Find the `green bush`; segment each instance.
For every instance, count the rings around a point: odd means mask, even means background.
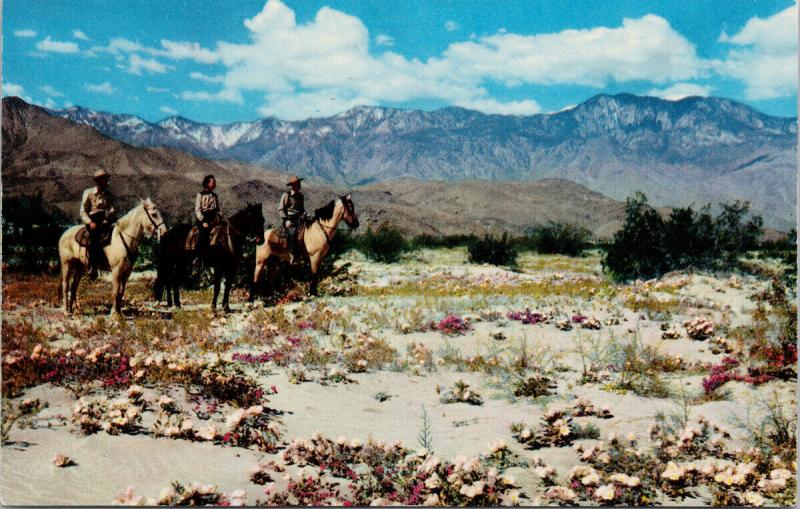
[[[369,228],[359,242],[361,251],[369,258],[375,261],[389,263],[397,261],[402,253],[409,248],[408,243],[399,228],[388,223],[383,223],[376,229]]]
[[[637,192],[634,197],[627,200],[625,224],[614,236],[613,240],[604,246],[603,266],[616,279],[621,280],[654,278],[672,270],[692,268],[701,269],[717,269],[730,268],[743,253],[757,247],[762,228],[762,220],[758,215],[745,220],[750,205],[738,201],[733,204],[721,204],[722,211],[716,217],[712,217],[709,205],[695,212],[691,207],[674,209],[665,221],[658,212],[648,205],[646,195]]]
[[[542,254],[561,254],[571,256],[578,256],[585,250],[591,247],[591,231],[576,225],[551,222],[545,225],[539,225],[528,230],[524,245]]]
[[[487,235],[477,239],[468,246],[469,260],[472,263],[487,263],[495,265],[499,265],[512,266],[516,264],[517,252],[517,247],[510,237],[505,233],[499,238]]]
[[[463,246],[467,246],[476,241],[477,239],[474,234],[464,235],[446,235],[439,236],[428,234],[414,236],[410,243],[412,249],[429,248],[439,248]]]
[[[58,242],[61,235],[70,224],[68,218],[58,210],[51,210],[46,207],[41,194],[24,196],[4,197],[2,206],[3,258],[4,263],[9,270],[30,273],[50,272],[58,266]]]

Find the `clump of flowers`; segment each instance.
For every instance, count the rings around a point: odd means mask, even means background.
[[[59,453],[54,456],[52,461],[55,466],[61,468],[78,465],[74,460],[63,454]]]
[[[351,469],[352,464],[364,463],[370,466],[397,462],[410,452],[399,442],[389,443],[381,441],[375,441],[371,439],[364,443],[357,439],[349,440],[342,436],[333,441],[315,432],[310,439],[297,439],[292,441],[282,454],[282,458],[289,464],[310,465],[318,466],[323,470],[328,470],[335,476],[352,479],[357,474]]]
[[[246,497],[244,492],[240,490],[233,492],[229,495],[219,492],[215,485],[194,482],[185,487],[181,483],[173,482],[171,486],[162,491],[158,501],[158,505],[176,506],[196,506],[219,505],[244,506],[246,502]]]
[[[512,311],[507,314],[507,319],[514,321],[519,321],[524,324],[534,324],[543,323],[547,321],[547,316],[541,313],[535,312],[531,312],[529,308],[527,308],[523,311]]]
[[[551,378],[541,374],[537,373],[531,376],[517,380],[514,384],[514,395],[517,397],[530,397],[535,398],[543,396],[549,396],[553,394],[553,390],[557,387]]]
[[[435,329],[446,335],[461,335],[472,329],[472,325],[468,319],[465,319],[454,314],[449,314],[435,325]]]
[[[256,464],[250,471],[249,474],[250,481],[254,483],[254,484],[263,485],[274,480],[273,479],[270,472],[284,472],[285,468],[281,464],[277,463],[273,460],[268,461],[270,462]]]
[[[429,369],[433,367],[433,355],[430,347],[421,342],[419,343],[412,342],[408,347],[408,354],[413,360],[414,364],[419,366],[428,368]]]
[[[445,392],[440,399],[442,403],[448,404],[451,403],[467,403],[473,405],[483,405],[483,398],[476,392],[470,388],[469,384],[462,380],[456,381],[453,387]]]
[[[263,406],[258,405],[243,409],[237,409],[227,416],[226,421],[227,432],[222,436],[222,442],[227,445],[246,447],[254,446],[258,449],[265,452],[274,452],[277,448],[281,437],[278,425],[265,414]]]
[[[561,319],[556,322],[556,326],[559,330],[564,331],[568,331],[572,330],[572,323],[567,319]]]
[[[694,340],[704,340],[710,338],[714,333],[714,325],[711,321],[701,317],[697,317],[685,321],[683,325],[689,337]]]
[[[513,423],[511,426],[512,435],[516,441],[524,445],[534,448],[547,447],[554,446],[559,447],[569,445],[575,440],[575,427],[570,416],[563,409],[551,409],[542,416],[540,425],[538,429],[534,431],[531,426],[521,423]]]
[[[343,361],[346,368],[351,372],[365,372],[371,367],[377,368],[385,364],[395,360],[397,353],[385,340],[374,338],[366,334],[361,333],[353,340],[346,336],[340,337],[341,346],[344,351]]]
[[[265,490],[266,499],[257,501],[257,505],[279,506],[283,507],[294,506],[322,506],[327,505],[336,506],[346,505],[343,501],[339,500],[340,490],[337,484],[312,473],[301,471],[293,475],[286,473],[285,478],[287,484],[285,490],[277,490],[274,483],[268,484]]]
[[[501,473],[510,467],[524,466],[528,466],[528,462],[512,451],[508,446],[504,440],[498,440],[489,444],[489,449],[488,453],[482,456],[482,460],[487,466],[496,467]]]
[[[738,348],[733,345],[731,341],[722,336],[715,336],[710,339],[711,346],[710,349],[712,353],[717,354],[721,353],[732,354],[739,354]]]
[[[667,328],[669,329],[663,331],[661,335],[661,339],[668,340],[676,340],[680,338],[681,336],[680,332],[674,329],[670,328]]]
[[[597,318],[593,317],[588,317],[581,323],[581,327],[585,329],[592,330],[597,330],[601,329],[601,323]]]
[[[102,429],[110,434],[129,433],[135,433],[139,428],[141,421],[141,410],[126,400],[120,400],[110,401],[104,396],[92,398],[82,397],[73,405],[73,414],[72,419],[79,427],[82,434],[91,434]]]
[[[732,357],[724,357],[721,364],[712,366],[709,376],[703,379],[703,387],[706,394],[710,394],[729,381],[739,381],[755,385],[759,385],[768,382],[774,378],[767,374],[760,374],[754,373],[742,374],[737,371],[740,362]]]
[[[342,383],[346,384],[351,383],[358,383],[349,377],[349,372],[345,369],[334,366],[332,366],[322,378],[320,382],[323,386],[330,383]]]
[[[609,408],[605,406],[598,409],[592,404],[590,400],[583,398],[576,399],[576,401],[572,410],[572,416],[577,417],[594,416],[606,419],[613,417]]]
[[[174,439],[194,439],[196,435],[193,421],[189,418],[180,414],[161,411],[156,416],[156,418],[151,428],[151,432],[154,437],[164,437]]]

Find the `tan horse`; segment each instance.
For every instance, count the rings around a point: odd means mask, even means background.
[[[309,258],[311,275],[312,276],[310,291],[311,295],[317,295],[318,271],[324,258],[329,250],[331,241],[339,223],[343,221],[352,228],[357,228],[359,223],[350,194],[329,202],[326,206],[316,210],[313,218],[310,223],[306,226],[302,241]],[[271,288],[280,261],[290,261],[290,252],[285,243],[275,242],[274,228],[265,231],[265,242],[256,248],[255,270],[250,295],[250,301],[255,300],[255,289],[267,269],[267,285]]]
[[[166,230],[161,214],[148,197],[118,220],[112,231],[110,244],[104,248],[112,281],[112,314],[120,314],[125,288],[138,254],[139,245],[145,236],[150,237],[155,234],[160,237]],[[63,308],[65,312],[72,313],[77,299],[77,290],[82,276],[88,266],[88,249],[79,245],[75,237],[82,225],[75,225],[63,233],[58,243],[61,266],[61,282],[59,286],[59,298],[63,300]]]

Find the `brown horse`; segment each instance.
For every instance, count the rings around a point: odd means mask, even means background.
[[[324,258],[329,250],[331,241],[339,224],[342,220],[351,228],[357,228],[359,223],[350,194],[329,202],[326,206],[316,209],[314,216],[306,224],[301,245],[304,245],[310,266],[311,277],[310,294],[316,296],[318,283],[318,271]],[[255,289],[264,274],[265,268],[268,289],[272,291],[275,275],[281,261],[289,262],[290,258],[290,252],[286,242],[280,240],[275,229],[269,229],[264,233],[265,243],[256,247],[255,269],[250,294],[250,301],[255,300]]]
[[[245,241],[251,241],[259,244],[263,242],[264,222],[261,204],[248,204],[248,206],[222,222],[217,236],[219,241],[213,245],[209,246],[205,254],[205,262],[214,269],[214,290],[211,305],[212,310],[216,309],[222,278],[226,278],[222,302],[225,311],[229,313],[229,294],[243,255]],[[192,226],[184,223],[171,229],[161,239],[158,271],[154,287],[154,298],[160,302],[165,289],[168,306],[175,305],[180,308],[180,286],[183,282],[193,261],[198,255],[196,249],[187,250],[186,241]]]

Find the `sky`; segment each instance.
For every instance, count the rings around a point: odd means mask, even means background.
[[[255,0],[217,1],[4,0],[3,5],[3,96],[18,95],[27,101],[56,109],[78,105],[97,110],[133,114],[153,122],[176,114],[201,122],[228,123],[272,116],[288,120],[334,115],[361,104],[430,110],[451,105],[492,113],[524,115],[557,111],[574,106],[599,93],[629,92],[674,100],[692,95],[729,97],[772,115],[797,116],[797,2],[789,0],[618,0],[601,2],[588,0],[453,0],[449,1],[331,0],[327,1]]]

